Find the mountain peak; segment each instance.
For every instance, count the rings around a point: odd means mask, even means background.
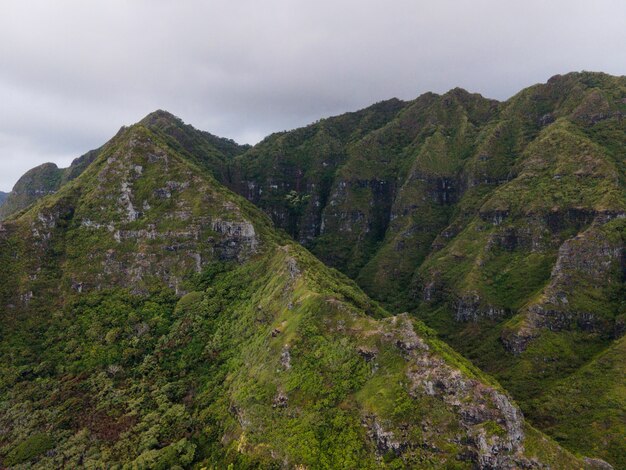
[[[139,123],[148,126],[148,127],[156,125],[157,126],[161,126],[166,123],[170,125],[172,124],[179,125],[185,124],[181,119],[168,111],[161,109],[157,109],[144,117]]]
[[[56,193],[34,205],[16,221],[28,221],[37,232],[33,245],[42,246],[55,237],[56,229],[71,220],[72,236],[89,240],[94,250],[90,256],[70,256],[69,266],[75,282],[86,288],[99,289],[107,285],[130,285],[135,293],[145,292],[159,279],[177,292],[184,292],[180,286],[184,273],[199,272],[211,261],[241,261],[255,252],[260,243],[258,232],[242,210],[232,202],[232,196],[220,187],[211,177],[166,143],[155,133],[141,123],[128,127],[107,143],[98,156],[72,184],[64,186]],[[104,272],[94,276],[92,265],[102,266]],[[132,254],[135,250],[141,251],[141,260]],[[68,252],[79,248],[68,246]]]

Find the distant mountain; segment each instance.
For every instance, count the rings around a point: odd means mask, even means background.
[[[11,191],[6,197],[4,203],[0,207],[0,220],[1,220],[12,214],[20,211],[26,208],[36,201],[45,196],[54,193],[65,183],[75,178],[96,158],[99,153],[99,149],[89,152],[73,161],[70,167],[66,169],[59,169],[55,163],[46,163],[30,170],[20,178]]]
[[[0,205],[2,205],[6,199],[8,195],[9,194],[1,191],[0,192]]]
[[[0,465],[41,468],[78,467],[178,468],[182,467],[247,468],[289,467],[312,468],[440,467],[473,468],[581,468],[586,464],[528,425],[516,405],[497,384],[451,350],[421,323],[407,315],[392,316],[365,295],[352,281],[318,261],[307,251],[276,230],[262,212],[226,188],[184,152],[143,123],[122,130],[78,176],[0,225],[0,355]]]
[[[441,96],[429,92],[412,101],[388,100],[354,113],[324,119],[301,129],[271,135],[252,148],[197,130],[163,110],[150,114],[138,125],[191,166],[192,173],[215,179],[262,209],[276,225],[326,263],[354,279],[365,292],[382,303],[386,310],[426,322],[436,334],[505,386],[533,424],[576,453],[605,459],[620,469],[626,467],[626,411],[624,343],[626,328],[626,160],[626,77],[586,72],[555,76],[546,83],[530,87],[502,103],[457,88]],[[185,293],[183,269],[161,262],[159,253],[128,247],[128,258],[105,270],[94,269],[95,279],[106,279],[140,259],[159,278],[180,294]],[[22,186],[40,191],[20,205],[20,210],[44,195],[47,178],[41,176]],[[144,274],[115,280],[145,295]],[[205,203],[188,199],[181,210],[202,213]],[[176,206],[167,206],[160,215],[169,221]],[[18,219],[13,210],[4,209],[9,224]],[[108,207],[100,202],[91,206],[96,214]],[[176,251],[177,244],[165,244],[161,252]],[[110,195],[110,200],[126,201],[126,196]],[[61,181],[53,191],[63,188],[73,187]],[[90,285],[89,289],[101,289],[100,280]],[[142,209],[133,203],[132,209],[142,215]],[[15,278],[26,276],[16,267]],[[137,228],[151,234],[150,227]],[[98,226],[109,227],[105,219]]]

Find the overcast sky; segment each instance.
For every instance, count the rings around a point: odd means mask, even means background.
[[[8,191],[26,170],[49,160],[66,167],[72,159],[108,140],[123,124],[131,124],[157,108],[167,109],[195,127],[242,142],[254,143],[270,132],[298,127],[322,117],[358,109],[391,96],[409,100],[426,91],[444,92],[457,85],[496,99],[506,99],[522,88],[548,79],[551,75],[576,70],[603,71],[618,75],[626,74],[626,0],[239,0],[46,0],[0,0],[0,190]]]

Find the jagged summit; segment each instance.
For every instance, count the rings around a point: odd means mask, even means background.
[[[217,137],[207,132],[198,131],[191,126],[184,123],[181,119],[166,111],[158,110],[149,114],[139,122],[130,127],[122,127],[118,133],[112,140],[125,133],[130,129],[142,126],[158,134],[186,155],[189,160],[206,169],[220,179],[224,177],[228,160],[233,157],[245,151],[249,146],[239,144],[229,139]],[[16,184],[6,201],[0,208],[0,221],[5,218],[26,208],[36,200],[46,195],[55,193],[63,184],[76,178],[101,154],[102,147],[88,152],[84,155],[74,160],[68,169],[59,169],[54,163],[44,164],[27,172]]]
[[[80,248],[72,258],[76,264],[73,283],[99,290],[103,284],[120,283],[131,285],[135,291],[145,290],[153,278],[164,272],[168,286],[176,290],[181,280],[180,273],[192,270],[201,271],[204,265],[212,259],[240,259],[255,251],[259,243],[255,230],[221,189],[209,178],[203,178],[193,163],[178,155],[141,122],[125,129],[103,147],[95,160],[73,181],[59,190],[52,198],[42,201],[21,217],[37,225],[42,224],[37,232],[45,239],[52,237],[50,228],[55,226],[59,218],[71,217],[71,226],[80,232],[75,236],[80,239],[89,232],[94,251],[88,258],[80,256]],[[128,252],[138,246],[142,254],[142,262],[137,262],[133,258],[123,259],[121,253],[112,259],[106,255],[106,248],[113,241],[116,245],[128,243]],[[166,246],[182,252],[174,260],[159,255]],[[102,271],[91,272],[94,263]]]

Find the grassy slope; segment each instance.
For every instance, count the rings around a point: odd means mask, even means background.
[[[569,448],[579,449],[588,455],[606,455],[606,459],[614,463],[615,468],[626,468],[626,459],[623,450],[623,441],[626,431],[626,365],[624,359],[626,355],[626,338],[623,337],[569,377],[556,382],[538,398],[531,402],[532,415],[539,426],[547,431]],[[567,397],[567,406],[563,406],[564,397]]]

